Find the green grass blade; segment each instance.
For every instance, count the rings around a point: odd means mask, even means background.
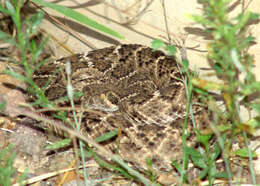
[[[68,138],[64,139],[63,139],[54,143],[50,145],[48,145],[44,148],[47,150],[54,150],[66,147],[71,144],[72,139]]]
[[[96,138],[95,141],[98,142],[98,143],[103,142],[112,138],[118,134],[118,131],[117,130],[113,130],[111,131],[106,133]]]
[[[10,12],[6,9],[0,4],[0,12],[4,13],[5,14],[10,15]]]
[[[32,0],[33,2],[38,4],[52,9],[68,17],[81,23],[82,24],[89,26],[100,31],[110,35],[116,37],[120,39],[124,39],[126,38],[115,31],[89,18],[77,12],[72,9],[66,7],[41,0]]]
[[[11,45],[17,46],[17,45],[14,39],[10,36],[4,32],[0,30],[0,41],[3,40],[8,43],[13,44]]]

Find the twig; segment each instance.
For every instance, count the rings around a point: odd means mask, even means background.
[[[145,13],[148,8],[152,3],[154,0],[150,0],[143,9],[144,10],[142,10],[134,17],[122,24],[124,25],[128,25],[135,22],[139,19],[140,19],[141,16]]]
[[[160,1],[162,2],[163,12],[164,17],[165,27],[168,39],[168,41],[171,45],[171,37],[170,36],[168,24],[166,12],[165,1],[164,0]]]
[[[79,38],[80,38],[80,40],[84,41],[90,48],[94,50],[95,49],[97,49],[97,47],[96,47],[92,44],[82,37],[77,33],[72,30],[69,26],[67,26],[57,19],[50,15],[44,10],[39,6],[36,4],[32,2],[36,7],[41,9],[41,10],[45,12],[45,16],[46,15],[52,20],[59,25],[61,25],[66,29],[63,29],[70,33],[74,33],[72,34],[76,36]]]
[[[156,184],[151,182],[151,181],[144,177],[136,171],[129,167],[119,156],[115,155],[108,151],[103,147],[95,142],[93,139],[89,138],[70,128],[64,125],[62,122],[47,118],[27,109],[22,108],[18,107],[13,107],[14,111],[18,113],[18,112],[25,116],[36,119],[37,120],[42,121],[51,125],[55,128],[58,128],[65,132],[66,132],[73,137],[76,137],[86,143],[96,148],[97,149],[97,153],[103,156],[111,158],[112,160],[116,162],[129,172],[131,175],[139,179],[144,185],[151,186],[155,186]]]

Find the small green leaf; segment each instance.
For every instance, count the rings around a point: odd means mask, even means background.
[[[215,178],[221,178],[224,179],[222,178],[227,179],[228,177],[228,176],[226,172],[219,172],[215,174]]]
[[[241,123],[239,126],[240,129],[248,133],[253,135],[257,135],[256,133],[257,130],[260,126],[260,116],[257,116],[249,120],[244,123]]]
[[[3,33],[0,29],[0,40],[4,40],[4,41],[9,43],[15,46],[16,46],[16,43],[14,39],[4,32]]]
[[[209,168],[209,174],[212,176],[210,177],[215,177],[216,173],[217,173],[216,164],[214,163],[210,165]]]
[[[255,37],[251,36],[247,36],[244,41],[248,44],[249,44],[255,41],[257,39]]]
[[[178,172],[180,175],[182,172],[181,165],[175,161],[172,161],[172,164]]]
[[[12,4],[8,1],[5,2],[6,9],[7,9],[9,13],[12,17],[15,16],[16,12],[15,9]]]
[[[231,125],[227,123],[223,123],[225,124],[221,124],[217,126],[218,131],[223,132],[231,129]]]
[[[176,161],[171,161],[172,164],[180,175],[184,175],[184,181],[185,183],[188,179],[187,174],[185,174],[185,171],[182,171],[182,165]]]
[[[25,82],[28,82],[28,79],[24,76],[20,74],[10,70],[4,70],[3,72],[7,74],[12,76],[13,77]]]
[[[257,13],[250,12],[250,20],[258,20],[259,18],[259,14]]]
[[[207,164],[205,163],[204,159],[200,158],[196,158],[191,156],[191,158],[194,164],[195,165],[200,168],[204,169],[207,168]]]
[[[203,155],[201,153],[194,149],[189,147],[185,147],[185,151],[191,158],[194,164],[199,167],[204,169],[208,167],[207,166],[204,159]]]
[[[189,61],[187,59],[183,59],[185,60],[182,60],[182,65],[186,73],[187,71],[188,73],[189,65]]]
[[[113,130],[111,131],[106,133],[96,138],[95,141],[98,142],[98,143],[103,142],[112,138],[118,134],[118,131],[117,130]]]
[[[205,169],[207,168],[207,163],[206,165],[205,161],[203,157],[192,156],[191,154],[190,158],[191,156],[192,161],[194,164],[195,165],[200,168]]]
[[[241,63],[239,59],[238,52],[234,49],[232,49],[231,52],[231,57],[234,64],[237,68],[239,70],[242,72],[245,72],[246,71],[245,68]]]
[[[70,144],[72,140],[68,138],[69,139],[65,139],[55,142],[54,144],[48,145],[44,148],[47,150],[53,150],[62,148],[67,146],[70,145]]]
[[[148,156],[146,159],[146,163],[151,169],[152,165],[152,162],[150,158]]]
[[[203,144],[204,147],[207,147],[209,143],[209,141],[212,135],[210,134],[206,135],[198,134],[196,137],[197,141]]]
[[[199,152],[193,148],[189,147],[186,146],[184,149],[187,154],[195,157],[202,158],[203,157],[200,152]]]
[[[10,15],[10,12],[1,5],[1,2],[0,4],[0,12],[4,13],[5,14]]]
[[[260,127],[260,116],[256,116],[256,117],[249,120],[244,124],[251,126],[250,127],[254,129],[258,127]]]
[[[255,92],[260,91],[260,82],[253,82],[249,84],[242,87],[242,91],[244,95],[249,95]]]
[[[62,111],[60,111],[55,114],[53,114],[53,117],[59,119],[63,121],[61,122],[66,122],[67,118],[67,113]]]
[[[176,47],[172,45],[168,45],[167,47],[166,45],[166,51],[170,52],[169,53],[169,55],[175,55],[177,51]]]
[[[206,178],[204,177],[207,176],[208,172],[208,168],[203,169],[200,173],[199,178],[202,179]]]
[[[239,149],[233,152],[234,155],[239,156],[244,158],[248,158],[249,157],[248,150],[247,148],[241,148],[243,149]],[[253,159],[254,158],[258,157],[257,156],[256,152],[254,152],[254,151],[250,149]]]
[[[41,10],[40,12],[39,12],[36,14],[34,14],[27,20],[28,24],[28,28],[27,30],[28,34],[32,35],[33,34],[38,30],[38,28],[42,21],[44,14]]]
[[[194,87],[193,89],[198,95],[202,95],[206,97],[207,96],[209,96],[209,93],[205,90],[201,89],[197,87]]]
[[[260,113],[260,103],[258,100],[258,102],[250,104],[251,107],[256,111]]]
[[[216,160],[219,156],[221,152],[221,150],[218,144],[216,143],[215,143],[213,151],[211,158],[212,161]]]
[[[218,74],[222,74],[223,72],[222,68],[220,64],[221,63],[215,63],[214,66],[215,69]]]
[[[44,48],[46,45],[48,41],[48,37],[44,39],[43,39],[40,44],[36,47],[37,50],[32,53],[34,56],[35,60],[38,59],[38,58],[44,49]],[[49,60],[47,59],[49,58],[45,59],[41,62],[45,63],[45,61]]]
[[[159,49],[160,48],[164,46],[164,42],[161,40],[157,39],[152,41],[152,46],[151,46],[154,51]]]

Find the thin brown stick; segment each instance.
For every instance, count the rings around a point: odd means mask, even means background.
[[[32,4],[33,4],[38,8],[45,12],[45,16],[46,15],[52,20],[59,25],[60,25],[66,29],[63,30],[69,31],[67,32],[71,33],[79,38],[80,38],[80,40],[84,41],[90,48],[94,50],[98,48],[92,44],[88,41],[82,37],[76,32],[74,31],[69,27],[64,24],[60,21],[49,14],[43,9],[39,6],[36,4],[32,2]]]
[[[162,2],[163,12],[164,17],[165,27],[168,39],[168,41],[171,45],[171,37],[170,36],[168,24],[166,11],[165,2],[164,0],[160,1]]]
[[[128,166],[119,156],[115,155],[108,151],[103,147],[95,142],[93,139],[89,138],[70,128],[64,125],[62,122],[51,119],[48,118],[29,110],[24,108],[17,107],[13,107],[14,111],[28,117],[33,118],[39,121],[42,121],[49,124],[50,125],[55,128],[58,128],[63,131],[67,133],[73,137],[76,137],[91,146],[95,147],[97,150],[97,154],[102,155],[102,157],[107,157],[105,158],[111,159],[116,162],[124,168],[133,176],[137,177],[144,185],[151,186],[155,186],[156,184],[151,182],[151,181],[144,177],[139,173]]]
[[[155,0],[150,0],[142,10],[135,16],[126,22],[122,24],[125,25],[129,25],[134,23],[137,22],[138,18],[139,20],[141,16],[145,13],[148,8],[153,2]]]

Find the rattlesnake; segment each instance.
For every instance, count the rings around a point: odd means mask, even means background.
[[[71,74],[70,79],[75,92],[80,91],[84,95],[75,100],[75,104],[98,111],[96,114],[87,112],[83,112],[82,124],[84,129],[91,137],[95,138],[112,129],[117,129],[122,130],[122,134],[116,146],[111,147],[115,140],[108,143],[110,149],[118,152],[124,158],[142,168],[146,167],[146,158],[150,158],[155,169],[163,171],[168,171],[172,169],[171,160],[177,160],[181,159],[182,149],[182,127],[186,113],[187,98],[184,84],[182,80],[183,76],[179,71],[177,62],[175,56],[168,56],[160,51],[154,51],[150,48],[145,46],[134,44],[120,45],[92,51],[88,53],[77,54],[44,64],[34,74],[34,80],[40,87],[44,87],[46,96],[51,100],[55,100],[66,95],[67,77],[65,70],[65,65],[68,60],[71,65]],[[200,129],[207,125],[208,119],[206,108],[194,105],[193,108],[195,121]],[[188,130],[190,133],[188,140],[188,144],[194,144],[194,133],[189,119]]]

